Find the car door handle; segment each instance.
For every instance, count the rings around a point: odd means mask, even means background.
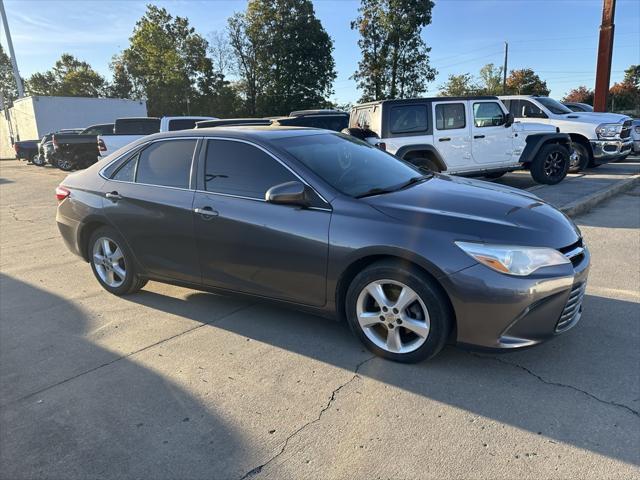
[[[474,139],[480,139],[485,138],[485,135],[474,135]]]
[[[195,208],[194,211],[197,214],[199,214],[205,217],[210,217],[219,215],[218,214],[218,212],[210,207],[206,206],[208,207],[199,208]]]
[[[117,191],[113,191],[105,194],[105,197],[113,201],[121,200],[123,198]]]
[[[449,137],[442,137],[444,138],[439,138],[440,143],[441,142],[449,141],[452,139]]]

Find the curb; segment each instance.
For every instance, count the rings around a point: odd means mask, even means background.
[[[623,192],[631,189],[636,185],[640,183],[640,175],[635,175],[630,178],[617,182],[612,185],[590,195],[583,199],[574,201],[560,208],[560,210],[568,216],[573,217],[588,212],[603,201]]]

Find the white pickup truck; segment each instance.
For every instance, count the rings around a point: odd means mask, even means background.
[[[631,136],[632,119],[625,115],[611,113],[589,112],[575,112],[559,102],[549,97],[524,95],[499,96],[516,120],[524,123],[531,122],[548,124],[558,128],[560,132],[568,133],[572,139],[573,147],[578,157],[578,162],[573,171],[577,171],[587,167],[594,167],[612,161],[623,159],[631,152],[633,144]]]
[[[351,112],[349,127],[344,132],[373,144],[421,168],[432,171],[464,175],[480,175],[491,178],[496,178],[509,171],[528,169],[536,183],[555,184],[565,179],[571,160],[571,141],[569,135],[558,133],[554,126],[539,124],[514,123],[513,117],[496,96],[478,96],[474,97],[441,97],[378,101],[355,105]]]
[[[215,120],[215,117],[192,116],[178,116],[174,117],[166,117],[158,118],[154,117],[124,118],[117,119],[114,124],[114,133],[111,135],[100,135],[97,140],[99,153],[101,157],[105,157],[111,153],[124,146],[135,141],[144,136],[155,133],[191,129],[195,128],[197,122],[208,120]]]

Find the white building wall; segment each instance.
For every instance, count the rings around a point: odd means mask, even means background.
[[[93,124],[114,122],[116,118],[129,117],[147,117],[146,101],[106,98],[34,96],[21,98],[14,101],[14,106],[9,110],[15,139],[24,140],[38,139],[50,132],[65,128],[83,128]],[[9,130],[3,115],[0,119],[0,158],[14,158],[14,151],[9,136]]]

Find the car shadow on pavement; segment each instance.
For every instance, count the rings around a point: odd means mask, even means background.
[[[640,396],[637,371],[639,342],[637,320],[640,304],[602,297],[586,295],[583,319],[572,331],[538,347],[515,353],[495,354],[473,353],[449,346],[433,360],[412,365],[400,364],[372,357],[351,334],[345,324],[302,313],[268,303],[259,303],[206,327],[224,330],[266,344],[352,371],[358,366],[358,374],[442,403],[540,435],[552,443],[564,443],[634,464],[640,464],[638,440]],[[202,322],[208,322],[210,309],[221,298],[213,294],[194,292],[185,301],[149,291],[128,298],[133,302]]]
[[[0,273],[0,477],[8,479],[33,478],[151,478],[158,479],[239,477],[247,466],[238,461],[238,453],[246,443],[223,421],[182,388],[144,366],[142,361],[131,356],[116,354],[92,343],[86,338],[87,314],[67,300]]]

